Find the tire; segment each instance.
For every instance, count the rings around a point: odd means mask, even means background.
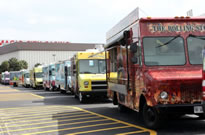
[[[61,90],[59,91],[63,94],[66,94],[66,91],[65,90]]]
[[[127,108],[123,105],[119,103],[118,104],[118,108],[119,112],[123,113],[127,111]]]
[[[78,96],[80,103],[85,103],[86,101],[86,96],[84,95],[80,92],[79,91],[79,96]]]
[[[205,118],[205,114],[204,113],[202,114],[198,114],[199,117],[197,118],[200,120],[204,120]]]
[[[79,97],[75,94],[77,93],[74,93],[74,98],[78,99],[77,98]]]
[[[148,128],[155,129],[157,129],[159,127],[160,123],[160,117],[155,108],[153,107],[148,106],[146,103],[145,103],[143,107],[143,113],[142,111],[143,115],[143,120],[145,124]]]

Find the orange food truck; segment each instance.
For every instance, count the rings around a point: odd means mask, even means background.
[[[145,18],[139,18],[139,13],[137,8],[110,30],[106,35],[106,42],[105,49],[110,53],[107,63],[108,96],[119,109],[121,111],[128,108],[138,111],[146,126],[150,128],[158,128],[165,116],[181,116],[187,114],[195,114],[199,116],[199,118],[204,118],[204,101],[202,97],[205,96],[205,92],[202,93],[202,50],[205,44],[205,18],[180,17],[166,18],[153,18],[149,17]]]

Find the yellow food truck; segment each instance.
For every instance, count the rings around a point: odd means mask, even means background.
[[[92,50],[84,52],[79,52],[74,55],[71,59],[71,93],[72,93],[76,96],[74,97],[78,97],[80,102],[82,103],[85,102],[88,97],[102,96],[106,96],[107,92],[106,72],[105,56],[105,52],[100,53],[95,50]]]

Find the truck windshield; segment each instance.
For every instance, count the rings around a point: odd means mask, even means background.
[[[9,78],[10,75],[9,74],[5,74],[5,78]]]
[[[151,66],[154,65],[160,65],[164,66],[169,65],[184,65],[186,62],[184,45],[184,41],[182,37],[177,36],[175,37],[147,37],[143,38],[144,56],[145,61],[145,65]]]
[[[189,36],[187,39],[188,50],[189,60],[190,64],[202,64],[202,51],[205,45],[205,37],[201,37],[195,36],[191,35],[193,36]]]
[[[27,73],[23,76],[26,78],[29,78],[29,73]]]
[[[94,59],[92,60],[80,60],[79,63],[79,72],[83,74],[83,73],[92,74],[100,73],[101,74],[106,73],[106,71],[105,60],[100,60]]]
[[[36,74],[35,72],[35,77],[38,78],[42,78],[43,76],[42,77],[43,73],[41,72],[37,72]]]

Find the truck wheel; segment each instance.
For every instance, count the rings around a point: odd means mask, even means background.
[[[145,125],[149,128],[155,129],[159,127],[160,123],[160,117],[155,108],[153,107],[148,106],[146,103],[145,103],[143,107],[143,118]]]
[[[66,91],[65,90],[61,90],[59,91],[63,94],[66,94]]]
[[[127,108],[123,105],[119,103],[118,104],[118,108],[119,112],[123,112],[121,113],[126,112]]]
[[[205,119],[205,114],[204,113],[202,114],[198,114],[199,118],[198,116],[198,119],[203,120]]]
[[[86,96],[84,95],[80,92],[79,93],[79,98],[78,96],[80,103],[85,103],[86,101]]]

